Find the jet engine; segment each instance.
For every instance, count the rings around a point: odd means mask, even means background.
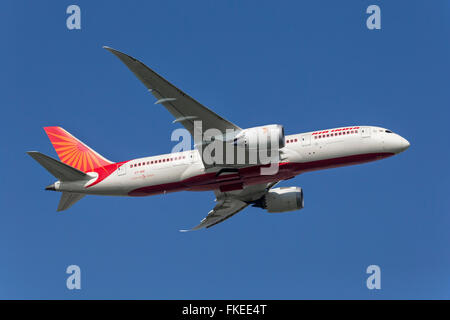
[[[240,147],[244,148],[247,150],[277,150],[277,151],[285,146],[285,142],[284,127],[281,125],[266,125],[268,126],[255,127],[243,130],[234,140],[234,145]]]
[[[290,211],[299,210],[304,207],[303,190],[299,187],[281,187],[279,188],[275,188],[268,191],[265,196],[255,202],[253,206],[260,207],[266,210],[271,213],[278,213]]]

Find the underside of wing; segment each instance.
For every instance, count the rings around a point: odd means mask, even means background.
[[[242,201],[235,199],[225,199],[223,200],[219,200],[216,206],[208,214],[201,222],[200,224],[190,230],[180,230],[183,231],[192,231],[211,227],[231,217],[249,205]]]
[[[261,184],[249,186],[241,190],[228,192],[215,191],[217,204],[200,223],[200,224],[190,230],[180,230],[183,231],[192,231],[204,228],[209,228],[231,217],[242,210],[255,201],[261,198],[268,190],[278,183],[274,182],[271,183]]]
[[[227,129],[231,129],[241,131],[241,128],[221,117],[176,87],[138,60],[128,55],[106,46],[104,48],[111,52],[121,60],[137,77],[149,90],[157,99],[156,104],[162,104],[175,118],[174,122],[180,122],[194,137],[194,121],[201,121],[202,127],[202,133],[209,129],[214,128],[219,130],[224,134]]]

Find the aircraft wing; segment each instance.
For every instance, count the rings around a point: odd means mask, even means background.
[[[260,184],[247,187],[242,190],[223,192],[215,191],[217,204],[200,223],[200,224],[190,230],[180,230],[183,231],[192,231],[204,228],[209,228],[231,217],[245,208],[253,202],[260,198],[271,188],[279,182],[274,182],[272,183]]]
[[[225,133],[227,129],[233,129],[241,132],[242,129],[218,115],[176,87],[138,60],[130,56],[109,47],[103,47],[115,55],[125,64],[150,91],[155,96],[157,100],[154,104],[162,104],[175,118],[174,122],[180,122],[194,137],[194,121],[202,120],[202,133],[211,128],[215,128]]]
[[[231,217],[249,205],[242,201],[235,199],[226,199],[224,200],[220,200],[214,208],[214,209],[210,211],[206,217],[202,220],[200,224],[190,230],[180,230],[183,231],[192,231],[211,227]]]

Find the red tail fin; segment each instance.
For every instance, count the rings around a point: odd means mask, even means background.
[[[45,127],[44,129],[46,132],[61,161],[66,164],[86,173],[92,171],[96,168],[105,166],[113,163],[102,156],[70,134],[70,133],[60,127]]]

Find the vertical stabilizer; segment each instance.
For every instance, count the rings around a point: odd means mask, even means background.
[[[72,135],[61,127],[44,127],[44,128],[58,156],[62,162],[83,172],[90,172],[96,168],[102,167],[114,163],[105,158]]]

